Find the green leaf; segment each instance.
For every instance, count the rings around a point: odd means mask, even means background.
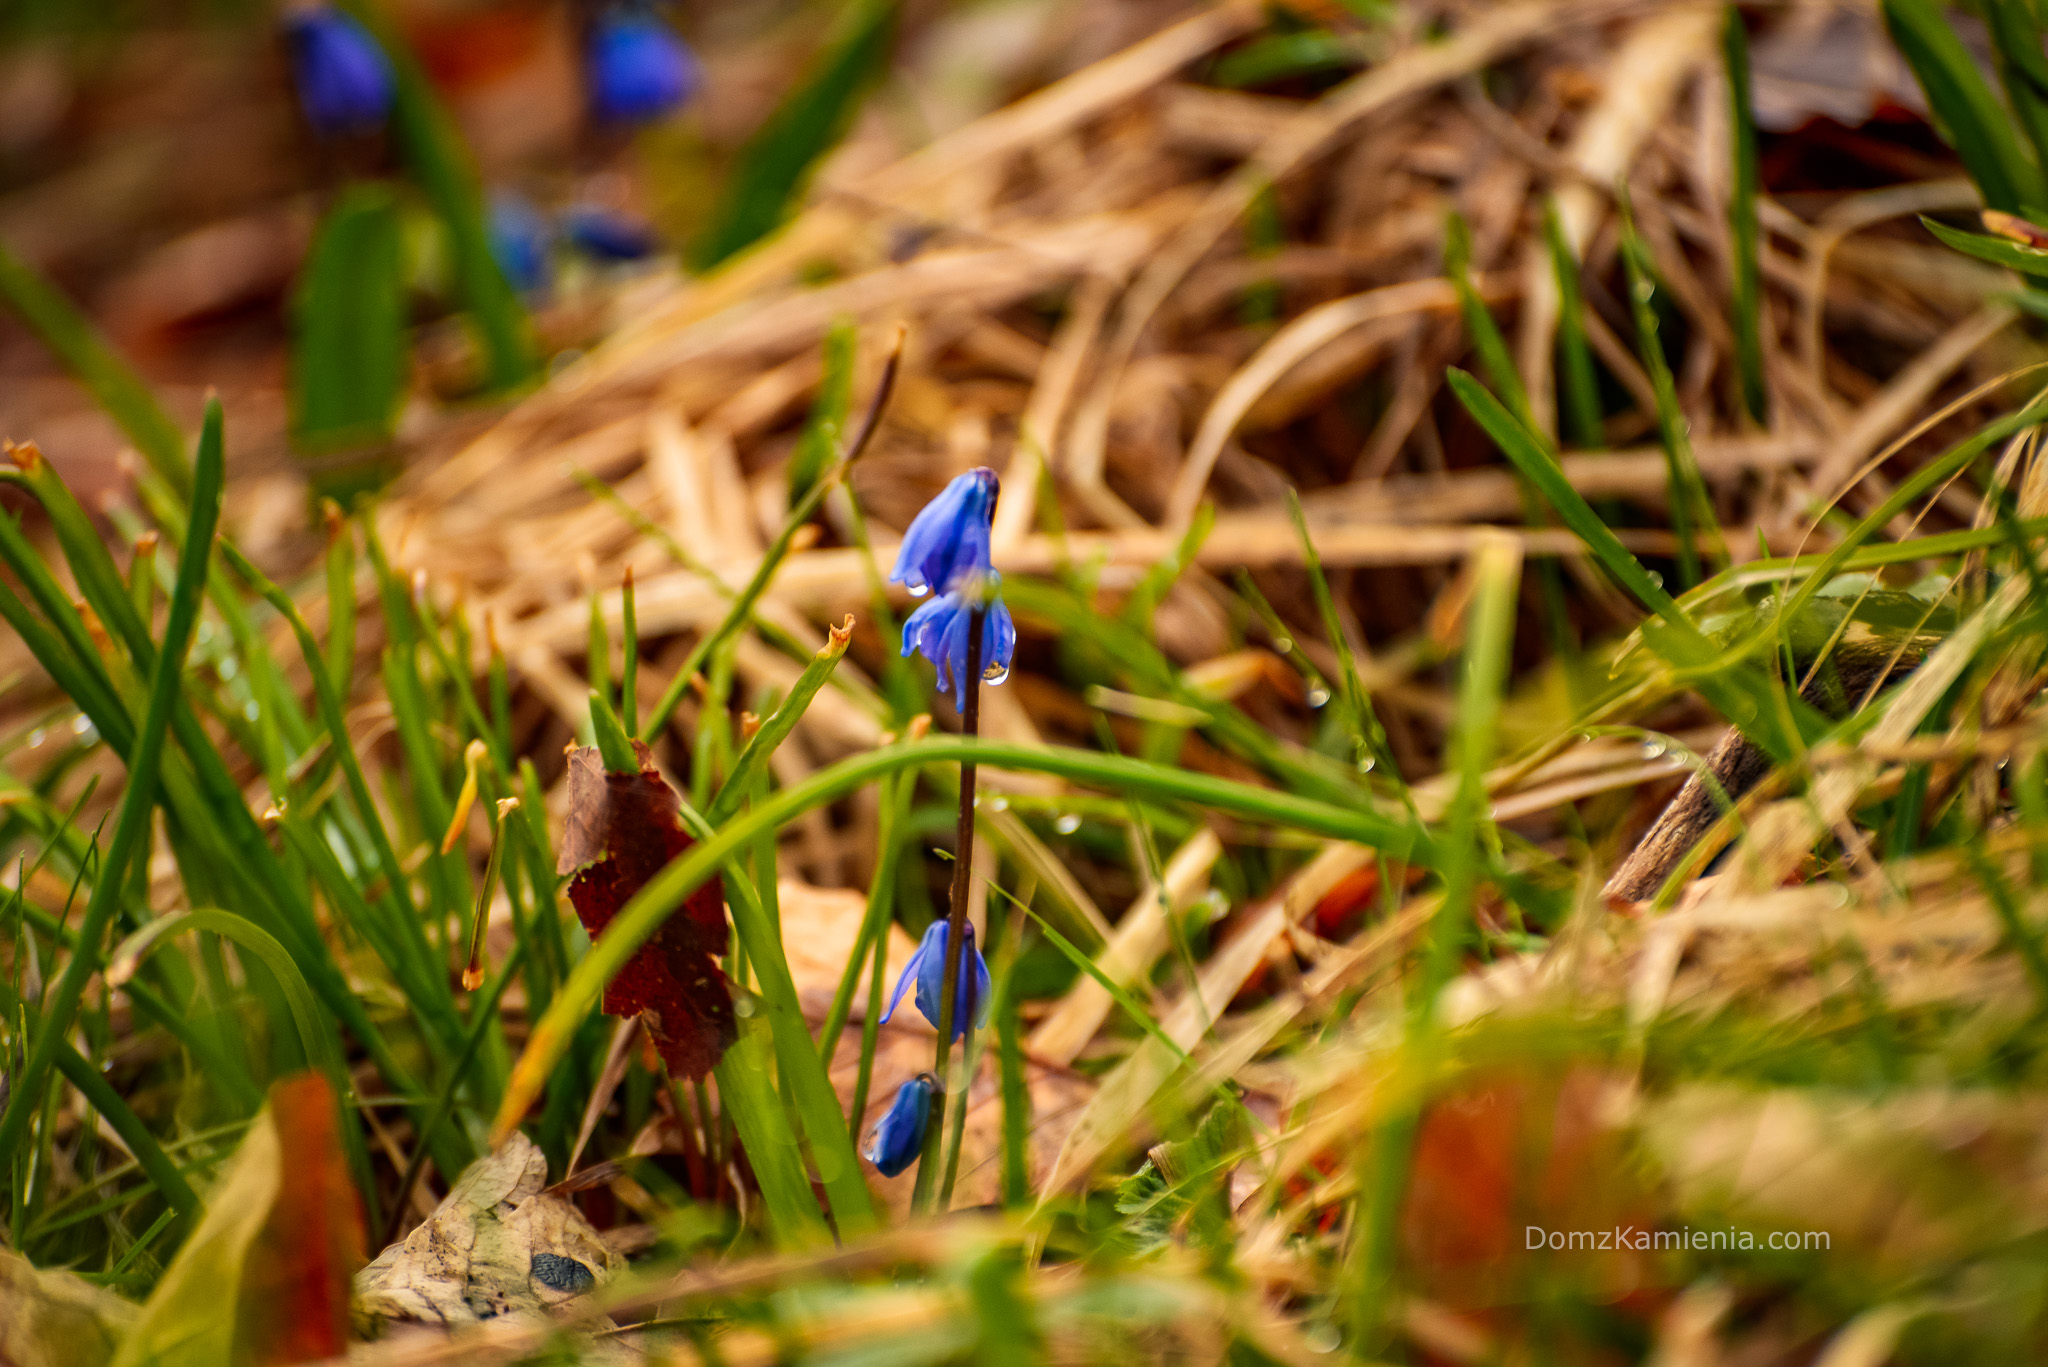
[[[1984,79],[1968,50],[1933,0],[1882,0],[1887,27],[1926,96],[1940,132],[1956,150],[1988,206],[2018,213],[2027,205],[2048,202],[2043,193],[2041,172],[2015,137],[2012,118]]]
[[[407,381],[406,301],[401,226],[395,195],[388,185],[363,184],[350,187],[322,222],[294,300],[291,364],[291,433],[295,446],[309,452],[331,451],[388,442],[394,432]]]
[[[397,84],[392,130],[407,167],[448,229],[451,269],[456,289],[484,355],[484,385],[493,392],[516,388],[531,378],[534,370],[533,342],[527,315],[492,252],[476,171],[455,123],[436,98],[432,85],[404,38],[375,6],[360,0],[343,0],[343,6],[370,29],[391,61]]]
[[[884,70],[893,41],[897,8],[893,0],[865,0],[854,9],[850,24],[742,149],[724,198],[693,256],[700,270],[712,268],[776,230],[799,194],[813,166],[846,132],[868,85]]]
[[[1945,244],[1972,257],[2031,276],[2048,278],[2048,251],[2023,245],[2004,238],[1972,233],[1949,227],[1923,215],[1920,221],[1925,228]]]
[[[1365,54],[1357,40],[1325,29],[1315,28],[1288,33],[1270,34],[1251,41],[1216,60],[1211,79],[1219,86],[1235,88],[1259,87],[1298,76],[1357,70],[1365,64]]]
[[[722,1109],[733,1121],[761,1190],[775,1242],[787,1248],[821,1243],[827,1234],[803,1164],[800,1149],[772,1080],[773,1054],[767,1027],[757,1014],[740,1018],[739,1037],[714,1068]]]
[[[789,504],[795,507],[823,476],[840,449],[851,402],[853,371],[858,333],[856,325],[849,317],[836,321],[825,338],[823,375],[813,408],[788,467]]]

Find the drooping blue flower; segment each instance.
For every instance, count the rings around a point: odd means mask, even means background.
[[[971,616],[970,597],[982,587],[971,584],[965,588],[946,593],[919,606],[904,624],[902,655],[921,654],[936,667],[939,691],[952,693],[957,709],[964,709],[968,679],[967,650]],[[1013,619],[995,589],[1000,577],[990,570],[986,584],[981,649],[982,681],[1000,685],[1007,677],[1017,641]]]
[[[310,125],[318,134],[328,137],[373,131],[386,120],[394,103],[396,84],[390,60],[367,29],[354,17],[323,2],[294,9],[282,18],[299,100]]]
[[[593,113],[602,121],[617,123],[646,123],[660,118],[686,103],[702,81],[698,60],[670,26],[637,4],[612,7],[596,18],[589,33],[585,56],[586,91]]]
[[[894,1177],[904,1171],[920,1156],[928,1123],[931,1098],[936,1086],[936,1076],[926,1071],[907,1081],[900,1088],[888,1111],[869,1131],[863,1142],[862,1155],[885,1176]]]
[[[929,926],[897,984],[882,1023],[889,1021],[908,986],[915,982],[914,1002],[922,1015],[937,1028],[949,936],[947,919],[939,918]],[[990,1004],[991,982],[986,962],[976,948],[972,923],[965,926],[963,952],[955,994],[953,1039],[965,1037],[970,1019],[976,1028],[986,1022]]]
[[[587,203],[571,207],[563,214],[561,222],[563,238],[586,255],[608,261],[629,261],[642,259],[653,253],[657,245],[654,233],[646,224]]]
[[[913,520],[904,537],[890,581],[905,584],[913,596],[950,592],[968,579],[989,573],[991,561],[990,531],[999,485],[994,470],[979,466],[951,481]]]
[[[554,233],[545,218],[529,201],[515,194],[501,193],[492,197],[487,228],[491,252],[510,284],[521,293],[531,293],[546,287],[551,274],[550,252]]]

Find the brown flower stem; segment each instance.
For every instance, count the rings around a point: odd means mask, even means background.
[[[954,867],[950,895],[947,944],[939,997],[938,1030],[934,1072],[941,1079],[950,1080],[949,1064],[952,1048],[953,1022],[960,1005],[956,998],[963,956],[974,839],[976,764],[963,760],[960,771],[960,791]],[[970,610],[965,668],[965,704],[962,710],[962,733],[969,738],[978,735],[980,692],[982,677],[982,638],[987,608],[979,603]],[[937,1164],[920,1161],[912,1208],[922,1210],[929,1207]],[[925,1156],[935,1156],[944,1117],[943,1107],[935,1107]]]

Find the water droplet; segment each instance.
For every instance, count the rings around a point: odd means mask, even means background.
[[[261,714],[259,704],[252,699],[245,703],[242,711],[246,720],[253,722],[259,720]]]
[[[1304,1326],[1300,1332],[1301,1341],[1310,1351],[1322,1354],[1334,1353],[1342,1344],[1341,1334],[1333,1324],[1324,1322]]]
[[[1664,585],[1664,578],[1660,571],[1649,571],[1649,577],[1655,586],[1662,588]]]
[[[758,1008],[752,994],[738,994],[733,1004],[733,1008],[736,1015],[742,1018],[752,1018],[756,1013]]]
[[[1280,654],[1288,654],[1294,651],[1294,643],[1291,637],[1281,636],[1274,639],[1274,647]]]
[[[37,728],[31,731],[26,741],[26,747],[31,749],[40,747],[46,739],[46,732],[44,728]]]
[[[1356,766],[1359,773],[1371,773],[1376,766],[1376,760],[1373,756],[1367,755],[1359,759]]]
[[[1074,834],[1080,827],[1083,821],[1078,814],[1068,813],[1060,816],[1054,824],[1057,831],[1062,834]]]
[[[90,742],[95,736],[95,727],[90,717],[82,713],[73,719],[71,726],[74,735]]]
[[[1657,740],[1648,740],[1641,743],[1640,752],[1645,759],[1659,759],[1667,753],[1668,747],[1665,742]]]
[[[990,805],[991,810],[999,812],[1008,810],[1011,804],[1008,798],[1004,796],[996,796],[991,800]]]
[[[999,685],[1006,681],[1010,671],[1009,666],[1004,664],[992,663],[985,668],[983,677],[986,682],[992,685]]]
[[[914,598],[922,598],[928,595],[931,590],[929,584],[925,585],[917,585],[909,587],[910,596]]]
[[[224,681],[230,681],[236,677],[239,671],[239,664],[237,659],[231,655],[223,658],[220,662],[218,668],[219,677]]]
[[[1332,696],[1329,690],[1320,686],[1311,686],[1306,692],[1306,702],[1313,708],[1320,708],[1327,704]]]

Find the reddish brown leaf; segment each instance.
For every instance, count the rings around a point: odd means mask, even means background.
[[[365,1260],[365,1225],[341,1139],[335,1097],[324,1076],[308,1070],[277,1081],[270,1091],[270,1109],[283,1169],[271,1210],[246,1257],[239,1300],[238,1362],[267,1365],[319,1361],[347,1352],[351,1277]]]
[[[569,760],[570,803],[557,872],[574,874],[568,894],[584,927],[593,939],[654,874],[694,843],[680,826],[678,797],[657,774],[646,746],[635,743],[642,769],[636,774],[608,773],[595,746],[576,749]],[[718,964],[729,937],[720,882],[712,879],[697,889],[635,954],[606,987],[601,1009],[615,1016],[638,1014],[673,1074],[698,1080],[707,1075],[737,1036],[730,987]]]

